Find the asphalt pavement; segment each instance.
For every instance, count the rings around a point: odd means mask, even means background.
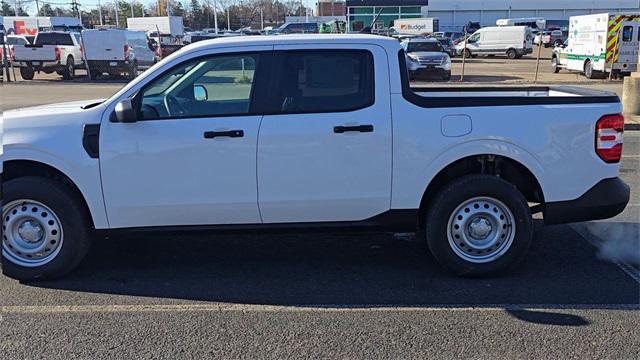
[[[81,359],[274,358],[599,358],[640,359],[640,231],[640,132],[629,131],[625,136],[625,154],[620,175],[632,186],[632,200],[627,210],[616,218],[602,222],[544,227],[539,223],[528,258],[514,272],[490,279],[460,279],[443,272],[426,250],[424,242],[411,234],[228,235],[192,234],[129,235],[97,240],[79,269],[62,280],[23,284],[0,276],[0,359]],[[5,86],[2,91],[4,109],[50,102],[104,97],[120,88],[123,83],[86,83],[78,81],[62,86],[53,80]]]

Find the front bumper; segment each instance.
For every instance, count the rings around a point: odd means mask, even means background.
[[[544,218],[545,224],[561,224],[604,219],[613,217],[619,214],[624,210],[628,203],[630,198],[630,187],[623,181],[619,178],[612,178],[602,180],[577,199],[574,200],[545,203]]]
[[[420,67],[415,70],[409,70],[409,74],[411,77],[430,76],[450,76],[452,70],[445,70],[443,67],[435,66],[433,67]]]

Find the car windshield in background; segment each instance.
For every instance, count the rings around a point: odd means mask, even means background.
[[[36,45],[54,45],[69,46],[73,46],[73,42],[69,34],[59,33],[40,33],[36,38]]]
[[[410,42],[407,47],[407,52],[438,52],[442,51],[442,47],[440,43],[438,42]]]

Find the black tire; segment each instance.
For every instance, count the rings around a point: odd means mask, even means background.
[[[560,72],[560,69],[557,56],[553,56],[552,59],[551,64],[553,72],[557,74],[558,73]]]
[[[65,65],[65,67],[62,72],[62,76],[64,80],[72,80],[75,76],[75,67],[74,60],[72,56],[68,56]]]
[[[133,62],[130,66],[130,67],[126,75],[126,79],[128,80],[132,80],[136,78],[138,75],[138,73],[139,71],[137,62]]]
[[[498,177],[486,175],[469,175],[458,179],[445,186],[435,197],[427,212],[425,231],[428,246],[432,254],[441,265],[458,276],[480,277],[498,274],[509,270],[524,258],[530,245],[533,233],[532,217],[526,199],[514,185]],[[505,241],[494,259],[482,263],[469,261],[457,254],[453,247],[465,249],[457,246],[458,240],[450,239],[455,244],[450,243],[448,233],[450,216],[454,222],[453,213],[458,210],[459,206],[476,197],[486,197],[495,199],[502,203],[512,214],[515,222],[515,233],[511,225],[506,231],[511,231],[513,236],[509,246]],[[497,243],[492,244],[497,250],[500,245],[499,238],[496,232]],[[489,207],[486,213],[490,215],[497,210]],[[466,251],[471,251],[471,256],[476,255],[467,247]]]
[[[86,255],[90,247],[91,239],[90,221],[87,213],[83,206],[83,201],[69,186],[57,181],[42,177],[22,177],[6,181],[3,185],[3,205],[8,207],[11,202],[26,199],[39,202],[49,208],[59,218],[61,233],[59,252],[48,263],[35,267],[21,266],[9,260],[5,255],[4,247],[7,240],[3,238],[2,272],[7,276],[22,281],[44,280],[58,278],[72,271]],[[3,218],[5,215],[3,207]]]
[[[466,58],[471,58],[473,55],[469,49],[465,49],[464,52],[465,59]]]
[[[30,66],[26,66],[28,67],[20,67],[20,74],[23,80],[33,80],[35,72],[33,68]]]
[[[584,69],[584,73],[586,78],[590,79],[594,79],[596,74],[594,73],[596,73],[593,69],[592,61],[588,60],[585,62]]]
[[[449,72],[443,76],[443,80],[448,81],[452,80],[451,79],[451,72]]]
[[[94,81],[95,80],[102,74],[100,71],[94,68],[88,68],[88,72],[90,80]]]
[[[512,60],[517,58],[518,56],[517,51],[513,49],[509,49],[506,53],[507,57]]]

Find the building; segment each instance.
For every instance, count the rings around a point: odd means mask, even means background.
[[[423,8],[423,17],[439,17],[441,30],[459,30],[470,21],[479,22],[483,26],[495,26],[496,20],[506,18],[527,18],[540,17],[550,21],[568,20],[570,16],[609,12],[640,12],[640,0],[472,0],[462,1],[440,0],[430,0],[429,5]]]
[[[373,32],[384,30],[391,26],[392,22],[397,19],[404,18],[412,18],[423,17],[423,7],[428,6],[429,0],[346,0],[348,24],[348,31],[359,31],[366,27],[371,26]]]
[[[346,4],[344,1],[334,0],[321,0],[317,2],[316,12],[315,15],[320,16],[340,16],[342,17],[346,15]]]
[[[498,19],[513,18],[527,18],[540,17],[553,21],[567,21],[571,16],[595,13],[614,12],[640,12],[640,0],[463,0],[456,1],[447,0],[347,0],[347,15],[349,19],[350,29],[354,31],[361,27],[371,26],[376,14],[382,10],[377,22],[372,28],[388,27],[392,18],[431,17],[439,18],[441,30],[457,31],[462,29],[469,21],[480,22],[481,26],[495,26]]]

